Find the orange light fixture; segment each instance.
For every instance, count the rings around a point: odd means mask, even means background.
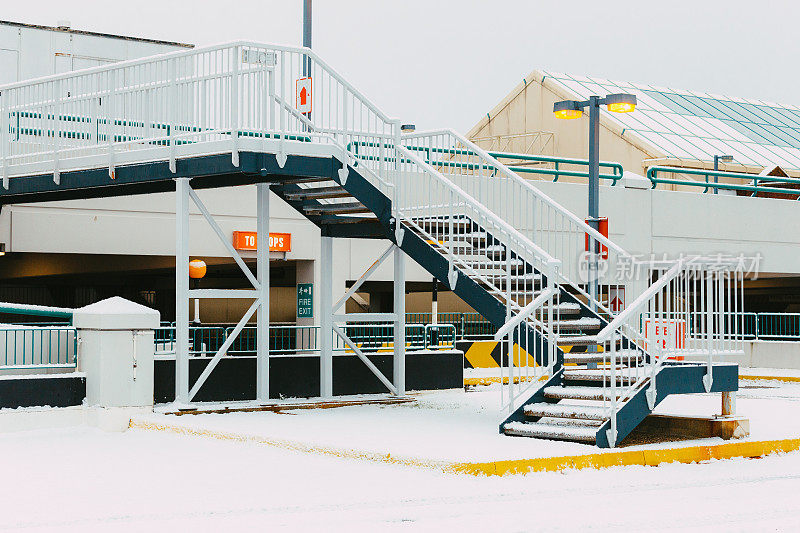
[[[206,263],[203,260],[195,259],[189,262],[189,277],[192,279],[201,279],[206,275],[207,269]]]

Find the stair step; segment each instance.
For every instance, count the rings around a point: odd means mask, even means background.
[[[524,415],[531,417],[542,417],[589,420],[600,421],[607,419],[606,412],[601,406],[568,404],[562,403],[555,404],[543,403],[534,403],[524,406]]]
[[[370,213],[369,209],[359,202],[349,202],[345,203],[340,203],[326,204],[314,206],[304,206],[303,209],[306,214],[343,214],[366,213]]]
[[[558,342],[558,346],[594,346],[598,345],[597,339],[597,335],[592,335],[588,336],[560,336]],[[621,337],[617,336],[613,339],[619,344]],[[610,341],[606,341],[603,345],[610,345]]]
[[[545,388],[543,392],[545,397],[553,399],[567,399],[590,400],[608,400],[612,398],[610,388],[585,386],[550,386]],[[618,397],[622,395],[623,391],[618,388],[617,393]]]
[[[596,429],[603,424],[606,420],[576,419],[547,417],[543,417],[535,421],[541,424],[552,425],[575,427],[579,426],[586,427],[593,427]]]
[[[577,370],[567,369],[564,373],[564,380],[571,381],[582,381],[611,382],[611,373],[610,368],[601,368],[599,369],[581,369]],[[617,382],[633,383],[644,376],[644,372],[641,368],[635,367],[621,367],[616,370],[615,377]]]
[[[512,422],[504,425],[504,431],[506,435],[523,436],[559,440],[576,441],[590,443],[595,443],[597,428],[593,427],[543,424],[539,423]]]
[[[288,200],[298,200],[321,199],[341,198],[352,196],[345,189],[340,186],[332,186],[328,187],[324,187],[308,188],[301,191],[291,192],[284,193],[284,197]]]
[[[576,330],[580,331],[595,330],[599,330],[601,327],[601,322],[599,319],[590,317],[582,317],[582,318],[571,320],[561,320],[555,323],[556,326],[562,330]]]
[[[418,226],[430,231],[431,228],[441,231],[449,231],[450,225],[450,221],[447,219],[419,219],[414,221]],[[453,229],[457,231],[467,229],[472,229],[474,225],[472,221],[467,219],[460,219],[462,220],[455,219],[452,224]]]
[[[553,314],[554,318],[557,316],[575,315],[580,314],[580,307],[578,304],[568,303],[563,303],[556,305],[553,309]],[[545,305],[537,311],[537,315],[546,314],[549,310],[549,305]]]
[[[567,353],[564,355],[565,363],[583,364],[592,363],[602,363],[608,360],[608,355],[601,352],[594,353]],[[621,351],[617,351],[617,356],[620,361],[628,364],[637,363],[643,359],[643,353],[633,350],[623,350]]]
[[[339,224],[371,223],[379,222],[378,221],[377,217],[373,216],[344,216],[340,217],[323,217],[320,223],[324,225]]]

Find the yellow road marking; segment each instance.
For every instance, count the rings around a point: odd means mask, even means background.
[[[143,430],[166,432],[183,435],[266,445],[288,450],[346,458],[357,459],[437,470],[447,473],[456,473],[483,476],[495,475],[499,476],[570,469],[603,468],[618,466],[656,466],[666,463],[689,463],[707,461],[712,459],[757,458],[776,453],[794,452],[800,449],[800,438],[776,440],[735,442],[720,444],[657,449],[658,448],[567,456],[481,462],[455,462],[394,456],[390,453],[383,453],[325,447],[288,440],[195,428],[131,419],[129,427]]]

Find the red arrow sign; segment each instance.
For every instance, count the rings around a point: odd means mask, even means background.
[[[296,107],[299,112],[305,114],[312,112],[312,78],[308,77],[297,79],[296,86]]]

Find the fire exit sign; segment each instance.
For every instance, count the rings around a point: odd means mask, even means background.
[[[313,318],[313,283],[301,283],[297,285],[297,318]]]

